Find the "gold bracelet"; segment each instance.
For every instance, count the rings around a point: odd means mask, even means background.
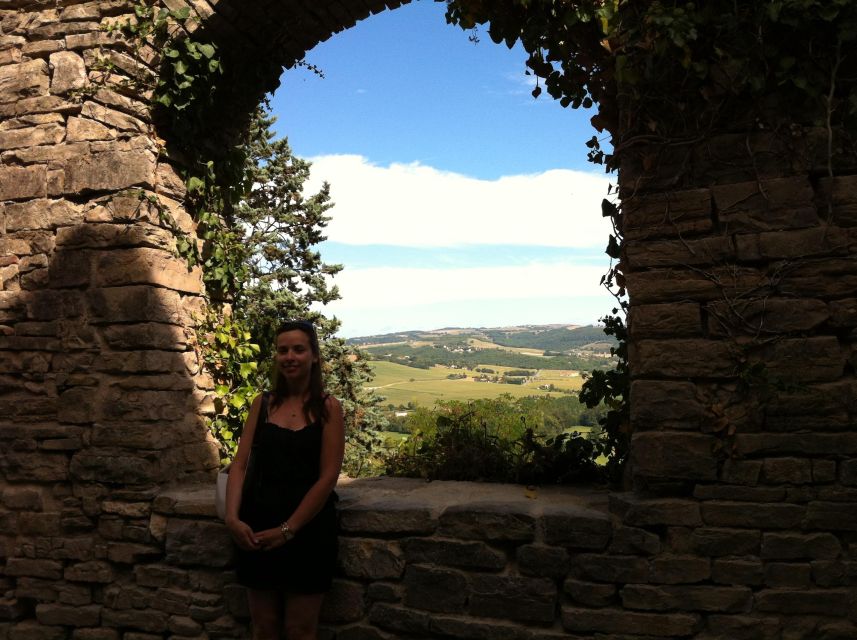
[[[289,526],[288,521],[286,521],[281,524],[280,529],[281,533],[283,536],[286,542],[290,541],[294,537],[295,533],[291,530]]]

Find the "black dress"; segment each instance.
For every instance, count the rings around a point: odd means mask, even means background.
[[[246,476],[239,517],[255,531],[278,527],[291,516],[309,489],[319,479],[323,424],[319,419],[298,430],[285,429],[267,421],[266,401],[254,437],[250,464]],[[309,594],[327,592],[330,587],[337,560],[337,520],[335,506],[336,496],[333,492],[321,511],[286,544],[272,550],[254,551],[237,550],[236,563],[238,583],[251,588]]]

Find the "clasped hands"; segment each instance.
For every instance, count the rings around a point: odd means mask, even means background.
[[[282,533],[280,527],[276,527],[256,532],[254,532],[245,522],[238,520],[228,520],[226,524],[236,544],[242,549],[249,551],[263,551],[272,550],[286,544],[286,540]]]

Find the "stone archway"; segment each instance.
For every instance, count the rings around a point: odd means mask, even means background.
[[[857,384],[855,380],[857,180],[853,161],[828,173],[825,132],[801,126],[801,163],[781,139],[765,131],[717,133],[650,167],[642,153],[622,165],[626,274],[630,301],[633,492],[592,497],[573,493],[537,508],[498,496],[446,506],[422,497],[423,490],[355,488],[345,512],[347,561],[333,616],[339,638],[427,637],[592,638],[854,638],[857,510]],[[4,229],[0,301],[3,335],[0,547],[4,568],[0,631],[10,638],[81,638],[236,637],[242,633],[240,595],[230,588],[223,528],[212,520],[208,485],[197,494],[163,492],[165,486],[208,479],[218,461],[203,422],[210,385],[194,350],[191,312],[200,304],[200,275],[174,256],[175,238],[147,194],[159,197],[183,232],[194,232],[194,223],[183,209],[184,185],[165,158],[144,96],[95,82],[106,58],[120,70],[156,61],[158,51],[136,48],[102,26],[125,18],[133,7],[121,1],[43,3],[20,0],[0,10],[0,199]],[[225,114],[238,113],[275,84],[281,68],[332,34],[399,2],[191,2],[204,31],[249,78],[254,90],[229,98]],[[757,361],[774,377],[800,371],[800,382],[757,405],[747,400]],[[733,328],[762,322],[771,339],[747,358],[744,378],[734,368],[747,335]]]

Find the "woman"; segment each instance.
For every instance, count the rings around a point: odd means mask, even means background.
[[[228,479],[226,501],[226,523],[238,547],[237,570],[239,583],[247,587],[254,640],[277,640],[282,634],[289,640],[315,640],[323,595],[329,590],[337,556],[335,497],[333,491],[341,468],[344,446],[344,429],[341,403],[324,392],[318,339],[311,322],[293,321],[280,326],[276,335],[274,390],[254,399]]]

